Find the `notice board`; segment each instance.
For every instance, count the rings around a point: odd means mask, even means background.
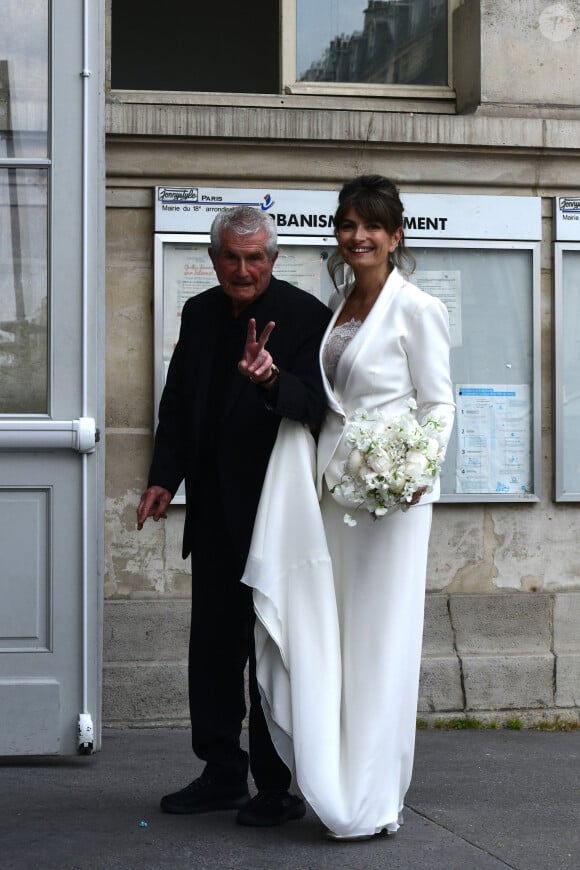
[[[451,370],[457,406],[456,422],[441,479],[442,502],[537,501],[540,494],[540,277],[541,199],[534,197],[401,193],[405,208],[405,235],[418,263],[410,280],[442,300],[449,312],[451,339]],[[337,205],[337,191],[240,188],[206,188],[193,185],[185,187],[159,187],[155,189],[155,402],[157,408],[170,357],[178,335],[181,309],[187,298],[217,283],[207,251],[210,226],[217,212],[245,203],[269,214],[277,225],[280,254],[274,270],[276,276],[296,284],[326,302],[334,290],[325,267],[335,245],[332,219]]]
[[[554,496],[556,501],[580,501],[580,300],[580,196],[562,195],[554,199],[554,333],[553,337],[554,355]]]

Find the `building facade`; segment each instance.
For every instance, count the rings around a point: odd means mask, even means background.
[[[541,495],[529,504],[489,501],[441,504],[436,507],[429,563],[420,713],[428,719],[463,714],[501,721],[519,714],[525,722],[578,716],[580,697],[580,571],[576,545],[577,503],[554,501],[555,340],[553,206],[556,197],[580,193],[580,66],[580,2],[469,0],[447,3],[450,79],[442,86],[439,71],[431,85],[424,71],[409,84],[375,71],[348,75],[362,43],[388,16],[400,22],[412,7],[426,11],[427,3],[369,2],[361,31],[320,44],[322,61],[312,63],[310,76],[284,78],[290,53],[300,39],[300,4],[281,4],[295,32],[280,29],[281,83],[278,93],[125,90],[111,86],[115,61],[110,52],[106,107],[107,223],[107,433],[104,719],[111,724],[179,723],[187,721],[186,660],[189,601],[189,567],[179,559],[183,508],[174,506],[167,520],[136,533],[133,512],[145,483],[153,436],[153,286],[154,190],[157,185],[334,191],[355,174],[377,172],[395,179],[403,192],[497,197],[498,221],[505,196],[541,197],[540,342],[541,399],[538,407]],[[341,76],[328,73],[330,55],[349,45]],[[419,52],[421,70],[427,68],[424,30]],[[441,4],[431,4],[440,28]]]
[[[61,708],[93,713],[95,730],[101,726],[98,684],[102,682],[102,722],[116,727],[188,723],[186,668],[190,602],[189,564],[180,560],[183,505],[172,505],[167,521],[136,530],[135,509],[147,478],[155,421],[159,311],[156,188],[276,191],[329,201],[347,178],[377,172],[396,180],[404,201],[464,202],[465,223],[476,224],[475,234],[426,239],[427,218],[411,216],[407,232],[418,251],[418,272],[432,282],[450,274],[454,323],[460,334],[454,359],[463,359],[461,409],[474,410],[482,386],[498,395],[514,381],[511,346],[521,348],[518,404],[524,406],[526,449],[517,444],[509,461],[527,457],[531,477],[520,495],[487,489],[463,492],[454,471],[450,475],[453,496],[436,505],[430,550],[419,715],[429,720],[469,715],[483,720],[578,721],[580,706],[580,564],[576,541],[580,492],[575,400],[580,393],[580,353],[576,339],[580,204],[580,0],[556,3],[539,0],[363,0],[357,3],[258,0],[249,20],[243,4],[228,2],[213,9],[178,0],[160,5],[148,0],[109,0],[93,7],[87,40],[79,4],[26,2],[42,26],[45,56],[55,60],[55,89],[39,101],[50,108],[47,119],[25,121],[35,135],[11,137],[7,82],[0,56],[0,135],[1,207],[49,245],[43,253],[21,232],[33,281],[22,283],[14,244],[18,230],[0,227],[0,254],[11,269],[4,270],[0,330],[0,435],[2,543],[12,560],[0,576],[7,616],[0,625],[0,703],[11,699],[22,656],[21,692],[33,683],[49,719],[62,717]],[[22,451],[24,434],[37,448],[38,424],[58,441],[55,421],[70,421],[68,437],[81,460],[48,447],[39,478],[38,456]],[[70,635],[90,672],[61,679],[42,670],[41,663],[56,651],[67,662]],[[47,727],[26,751],[70,751],[76,740],[70,711],[62,740]],[[106,246],[100,246],[100,191],[106,186]],[[14,172],[26,207],[13,206]],[[23,318],[22,301],[33,285],[38,291]],[[21,4],[6,5],[14,29]],[[29,556],[32,538],[51,543]],[[457,432],[455,464],[460,468],[461,441]],[[36,88],[44,79],[25,66]],[[450,227],[437,211],[437,232]],[[14,347],[22,371],[14,379]],[[23,581],[30,597],[15,597]],[[97,58],[104,45],[105,75]],[[28,626],[32,601],[36,624]],[[102,620],[102,663],[98,637]]]

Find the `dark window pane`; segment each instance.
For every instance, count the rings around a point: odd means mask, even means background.
[[[111,86],[116,89],[258,93],[279,93],[279,3],[275,0],[255,0],[250,4],[234,0],[226,0],[216,3],[186,0],[112,0]]]

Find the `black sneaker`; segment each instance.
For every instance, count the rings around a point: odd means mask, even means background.
[[[201,813],[219,810],[238,809],[249,801],[249,794],[246,783],[234,784],[226,784],[218,781],[207,775],[202,775],[180,791],[165,796],[161,799],[160,806],[164,812],[176,814],[190,814]]]
[[[260,792],[253,798],[237,813],[236,822],[241,825],[258,827],[262,826],[266,827],[279,825],[291,820],[302,818],[307,810],[302,799],[285,791],[278,791],[266,790]]]

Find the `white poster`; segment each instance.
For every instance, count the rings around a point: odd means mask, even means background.
[[[456,477],[458,493],[528,493],[532,491],[530,385],[460,385],[456,386],[457,422],[457,454]]]
[[[163,355],[165,374],[179,335],[182,309],[187,299],[216,285],[217,279],[207,250],[208,244],[185,244],[184,243],[164,244],[163,279],[164,298],[163,303]]]
[[[328,259],[332,252],[332,248],[321,248],[317,246],[287,245],[280,247],[279,255],[275,263],[273,273],[275,277],[293,284],[315,296],[323,302],[327,301],[327,294],[326,290],[330,280],[327,271],[327,265]]]
[[[462,343],[461,296],[461,272],[457,270],[419,270],[413,273],[410,280],[424,291],[439,298],[446,306],[449,317],[450,347],[460,347]]]
[[[165,375],[179,335],[182,309],[187,299],[216,285],[217,278],[207,251],[208,243],[166,242],[163,247],[163,359]],[[281,245],[273,272],[275,277],[293,284],[310,293],[326,303],[334,290],[326,266],[334,248],[330,246],[306,245]]]

